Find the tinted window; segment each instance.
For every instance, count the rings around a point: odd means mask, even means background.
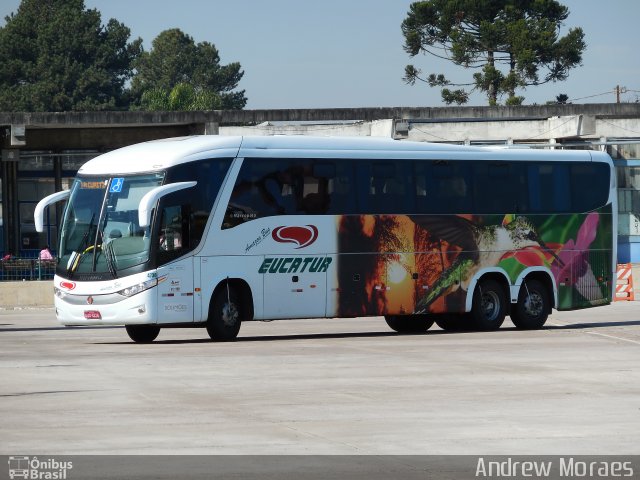
[[[593,210],[605,204],[608,199],[610,179],[609,178],[611,174],[609,165],[602,163],[571,165],[571,187],[572,209],[577,212],[584,212]]]
[[[327,176],[327,189],[329,197],[329,208],[327,213],[336,215],[347,214],[352,214],[357,212],[354,173],[354,162],[347,160],[338,160],[333,163],[335,167],[335,176],[331,177]]]
[[[276,215],[302,215],[343,214],[350,213],[355,208],[352,173],[352,163],[327,160],[301,159],[261,159],[249,158],[244,161],[234,187],[226,212],[222,228],[231,228],[239,224],[253,219]]]
[[[294,214],[450,214],[559,213],[591,210],[606,203],[609,183],[608,164],[573,164],[565,162],[555,162],[406,160],[254,159],[245,159],[236,183],[227,209],[223,228],[229,228],[248,220],[274,215]]]
[[[500,214],[508,212],[524,212],[528,210],[527,194],[527,188],[524,176],[524,170],[520,164],[509,162],[473,162],[473,169],[474,213],[480,213],[489,214],[493,213]]]
[[[469,168],[468,162],[450,162],[438,161],[431,164],[431,177],[428,179],[430,184],[431,189],[434,193],[433,212],[444,213],[470,213],[472,209],[472,194],[471,183],[469,177]]]
[[[176,166],[168,170],[165,183],[173,183],[194,180],[198,182],[195,187],[178,191],[161,198],[158,212],[157,234],[154,238],[159,239],[156,247],[158,262],[162,264],[195,248],[201,241],[212,208],[232,159],[212,159],[207,161],[192,162]]]
[[[529,197],[529,211],[534,213],[571,212],[570,184],[569,168],[566,163],[541,163],[539,164],[527,164],[527,174]]]
[[[407,168],[409,162],[399,161],[395,162],[387,161],[360,161],[357,166],[358,178],[357,188],[358,192],[358,212],[369,214],[400,214],[408,212],[412,207],[412,201],[408,194],[412,182]]]

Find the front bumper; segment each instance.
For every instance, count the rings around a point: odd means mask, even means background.
[[[106,325],[127,325],[156,323],[158,316],[156,311],[157,307],[157,286],[130,297],[126,297],[115,293],[102,295],[91,295],[67,294],[62,298],[56,296],[54,302],[57,320],[63,325],[67,326]]]

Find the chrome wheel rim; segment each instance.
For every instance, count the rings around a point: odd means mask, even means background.
[[[543,301],[542,297],[539,292],[529,292],[525,300],[523,306],[526,314],[532,317],[536,317],[540,316],[543,312]]]
[[[239,317],[239,313],[237,308],[234,303],[225,303],[222,309],[222,317],[223,323],[227,326],[234,326],[237,322]]]
[[[500,311],[500,301],[498,296],[496,292],[490,291],[482,294],[481,308],[486,320],[493,321],[497,319]]]

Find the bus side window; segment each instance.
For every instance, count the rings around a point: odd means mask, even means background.
[[[474,213],[497,214],[506,211],[514,213],[522,213],[527,211],[526,190],[526,185],[521,173],[522,169],[517,163],[509,162],[476,161],[472,162],[473,168],[474,198]]]
[[[552,212],[565,213],[571,210],[569,167],[565,164],[540,163],[527,166],[529,198],[529,204],[531,212],[540,213],[547,213]]]
[[[329,186],[330,179],[334,179],[336,173],[334,163],[324,162],[315,162],[311,165],[305,165],[303,180],[302,197],[300,202],[302,211],[308,214],[327,214],[330,205]]]
[[[354,178],[354,161],[343,160],[334,164],[335,172],[334,176],[327,176],[327,191],[329,198],[329,208],[327,213],[341,215],[358,213],[356,206],[356,186]]]
[[[273,215],[285,214],[285,196],[289,195],[293,196],[292,184],[286,180],[284,171],[289,165],[289,161],[254,158],[245,158],[235,183],[222,225],[223,229],[232,228],[245,222]]]
[[[419,214],[429,213],[433,208],[432,202],[433,202],[431,187],[429,183],[429,163],[422,161],[413,161],[414,192],[414,210],[410,213]]]
[[[440,212],[457,214],[466,213],[471,213],[471,203],[472,193],[470,189],[468,162],[458,161],[453,162],[443,161],[436,161],[432,163],[432,178],[434,190],[434,200],[435,204],[433,208]]]
[[[609,193],[610,177],[610,169],[608,165],[604,163],[595,163],[591,164],[581,164],[571,165],[571,192],[572,210],[576,212],[587,212],[599,208],[607,203]],[[589,191],[589,195],[584,194]]]
[[[370,161],[372,162],[362,162],[358,165],[359,179],[359,206],[361,213],[374,214],[399,213],[407,211],[408,203],[406,188],[411,182],[410,176],[405,173],[409,162]]]

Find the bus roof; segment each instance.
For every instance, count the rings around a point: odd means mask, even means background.
[[[557,159],[560,154],[564,160],[588,161],[594,158],[605,162],[608,156],[599,152],[579,150],[569,151],[508,148],[502,149],[421,142],[401,141],[380,137],[322,137],[300,136],[255,136],[251,137],[201,135],[149,141],[121,148],[101,155],[89,161],[80,168],[79,173],[88,175],[121,174],[157,171],[179,164],[206,158],[227,158],[251,156],[267,157],[274,156],[291,157],[297,155],[303,156],[348,158],[365,157],[412,158],[431,157],[445,159],[452,158],[523,159]]]

